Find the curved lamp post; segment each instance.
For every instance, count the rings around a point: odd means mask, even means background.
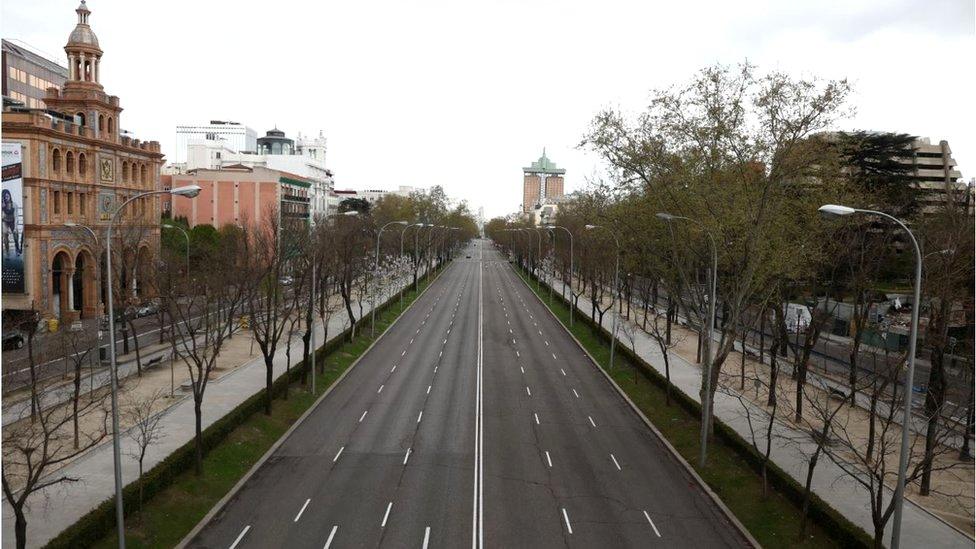
[[[571,232],[566,227],[555,225],[548,225],[545,227],[551,230],[556,229],[561,229],[566,232],[570,240],[570,275],[569,279],[570,303],[570,323],[572,328],[574,322],[574,317],[575,301],[572,292],[572,280],[574,269],[574,261],[573,257],[574,253],[574,238]],[[555,250],[555,237],[552,244]],[[564,288],[565,286],[565,280],[564,282]]]
[[[588,224],[583,227],[587,230],[602,229],[606,231],[613,239],[617,251],[615,261],[614,279],[613,288],[611,313],[613,313],[612,319],[610,363],[609,369],[612,371],[614,365],[615,347],[617,327],[617,319],[618,313],[612,309],[617,302],[618,296],[619,264],[620,254],[620,249],[619,242],[614,232],[607,228],[599,225],[594,225]]]
[[[901,448],[899,459],[898,476],[894,497],[895,504],[890,547],[894,549],[899,548],[907,469],[910,450],[912,396],[914,379],[915,355],[919,321],[920,297],[922,270],[922,257],[920,247],[915,236],[902,221],[888,214],[879,211],[853,208],[841,205],[826,204],[819,208],[821,214],[830,217],[848,216],[858,213],[882,217],[894,223],[908,235],[912,243],[916,262],[915,268],[914,301],[912,309],[907,368],[905,380]]]
[[[197,185],[190,185],[167,190],[151,191],[138,194],[123,202],[112,216],[107,229],[106,244],[106,273],[108,289],[107,293],[109,314],[110,364],[111,396],[111,404],[113,435],[112,439],[115,485],[115,499],[117,531],[119,547],[123,549],[125,545],[124,528],[124,512],[122,494],[121,459],[118,405],[118,384],[116,366],[116,350],[112,275],[112,229],[120,214],[128,204],[137,199],[151,195],[168,194],[193,198],[199,194],[201,187]]]
[[[381,227],[377,234],[374,265],[374,289],[372,293],[371,314],[371,337],[375,337],[375,322],[376,300],[376,294],[377,290],[376,277],[378,271],[379,249],[380,249],[381,235],[386,228],[392,225],[408,225],[408,221],[391,221]]]
[[[697,225],[708,237],[712,254],[712,262],[710,286],[708,302],[708,328],[704,348],[703,381],[704,393],[702,397],[702,417],[700,439],[700,453],[699,458],[700,466],[704,467],[707,455],[707,441],[708,429],[711,413],[711,385],[712,355],[711,350],[713,341],[717,298],[717,250],[714,239],[711,234],[699,221],[683,216],[676,216],[668,213],[658,212],[656,217],[670,224],[675,221],[687,221]]]

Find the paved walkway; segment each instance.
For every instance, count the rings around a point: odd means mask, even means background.
[[[869,495],[859,484],[849,481],[836,481],[845,478],[845,473],[829,459],[821,459],[815,472],[812,487],[816,494],[844,516],[871,535],[873,531]],[[973,548],[973,541],[927,511],[907,499],[903,512],[902,547]],[[782,442],[787,433],[795,435],[795,431],[777,423],[773,428],[780,436],[775,439],[770,459],[802,485],[805,481],[807,463],[801,450],[793,443]],[[669,359],[671,380],[675,387],[698,403],[701,380],[701,368],[672,352]],[[731,396],[720,392],[715,394],[714,413],[722,422],[731,427],[746,440],[752,440],[741,402]],[[664,376],[663,358],[654,340],[638,328],[635,332],[634,343],[637,354]],[[589,318],[590,301],[581,295],[576,313]],[[608,332],[612,322],[611,312],[607,312],[603,320]],[[557,293],[563,290],[562,282],[556,279],[552,284]],[[763,408],[754,407],[751,413],[764,415],[768,414]],[[886,531],[885,546],[889,543],[891,520]],[[815,446],[811,443],[804,449],[810,454]],[[618,339],[618,344],[630,347],[629,342],[625,343]],[[618,322],[629,322],[623,317],[618,317]],[[892,496],[889,490],[886,500]]]
[[[101,444],[57,473],[84,480],[72,483],[60,483],[32,495],[29,500],[27,513],[28,531],[27,537],[28,547],[41,547],[97,506],[114,496],[114,475],[111,437]],[[202,425],[205,429],[230,412],[247,399],[264,390],[266,372],[262,355],[257,352],[255,358],[232,372],[209,383],[204,398]],[[145,460],[145,470],[149,470],[179,448],[193,439],[195,419],[192,396],[188,393],[186,397],[166,410],[160,424],[163,439],[149,448]],[[122,436],[122,474],[124,485],[136,480],[138,476],[137,462],[124,453],[135,448],[135,444],[127,436]],[[3,503],[2,548],[15,547],[14,512],[4,497]],[[333,339],[348,327],[348,318],[343,309],[332,316],[329,322],[329,340]],[[286,371],[285,347],[283,343],[275,356],[273,366],[276,379]],[[302,341],[297,337],[292,346],[292,362],[298,362],[302,355]],[[363,318],[368,322],[370,304],[367,299],[363,304]],[[323,336],[322,324],[316,324],[316,339],[321,343]]]

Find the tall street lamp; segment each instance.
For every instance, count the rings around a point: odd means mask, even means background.
[[[899,548],[907,469],[910,452],[910,439],[912,427],[911,416],[916,346],[918,332],[922,267],[922,257],[920,247],[915,236],[902,221],[888,214],[879,211],[853,208],[841,205],[826,204],[818,208],[822,215],[833,217],[846,216],[858,213],[882,217],[891,221],[901,228],[909,237],[914,249],[915,261],[914,301],[912,309],[907,368],[904,384],[904,396],[901,449],[899,458],[898,477],[895,494],[895,504],[890,547],[894,549]]]
[[[169,194],[191,198],[199,194],[201,187],[197,185],[190,185],[167,190],[150,191],[138,194],[123,202],[112,216],[107,229],[106,246],[107,292],[109,316],[111,402],[113,436],[113,446],[116,516],[118,543],[121,549],[125,548],[124,525],[124,514],[122,494],[121,459],[117,390],[118,392],[114,311],[113,301],[112,240],[112,230],[120,214],[128,204],[142,197],[159,194]]]
[[[702,412],[702,418],[700,438],[700,451],[699,460],[701,468],[705,466],[707,454],[707,439],[711,413],[712,341],[713,343],[717,296],[717,250],[713,236],[699,221],[683,216],[676,216],[668,213],[660,212],[655,215],[669,224],[675,221],[686,221],[698,225],[707,236],[709,241],[712,255],[712,266],[710,276],[710,288],[708,298],[708,328],[703,352],[704,356],[702,375],[703,375],[703,393],[701,398]]]
[[[569,278],[570,304],[570,323],[572,328],[574,321],[574,317],[575,301],[572,292],[572,281],[574,270],[574,261],[573,257],[574,253],[574,240],[573,235],[566,227],[555,225],[548,225],[545,227],[551,230],[556,229],[561,229],[566,232],[570,240],[570,268],[569,272],[570,274]],[[555,237],[553,240],[553,247],[555,253]],[[565,280],[564,282],[564,288],[565,286]]]
[[[584,228],[587,230],[599,229],[603,229],[612,237],[616,247],[617,253],[616,252],[612,300],[612,305],[610,310],[612,314],[611,343],[610,362],[609,370],[613,370],[614,363],[616,335],[617,331],[617,319],[618,315],[613,309],[618,298],[618,289],[619,269],[620,249],[619,242],[613,231],[603,226],[587,224]]]
[[[371,314],[371,337],[375,336],[376,293],[378,289],[377,287],[376,280],[378,272],[378,265],[381,237],[384,230],[391,225],[408,225],[408,221],[392,221],[382,226],[377,234],[374,265],[374,288],[372,293]]]

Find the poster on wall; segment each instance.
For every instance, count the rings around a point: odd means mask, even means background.
[[[23,208],[24,202],[22,168],[22,147],[21,143],[2,142],[2,293],[25,293],[24,228]]]

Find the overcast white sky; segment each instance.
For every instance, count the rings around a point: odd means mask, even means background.
[[[948,141],[966,179],[976,174],[976,132],[974,128],[974,0],[649,2],[587,1],[342,1],[90,0],[91,24],[105,52],[100,73],[106,91],[122,98],[123,127],[143,139],[158,139],[167,154],[173,154],[175,125],[216,119],[242,121],[262,134],[274,124],[291,135],[324,131],[329,140],[328,160],[339,188],[443,185],[448,193],[493,216],[515,211],[521,200],[521,168],[538,157],[545,146],[551,159],[567,170],[567,193],[601,170],[598,159],[576,147],[595,111],[610,106],[633,112],[644,107],[650,89],[686,81],[699,68],[716,62],[737,63],[747,58],[761,68],[854,81],[856,115],[839,127],[905,132]],[[21,39],[64,62],[63,46],[75,23],[76,0],[2,0],[2,36]]]

